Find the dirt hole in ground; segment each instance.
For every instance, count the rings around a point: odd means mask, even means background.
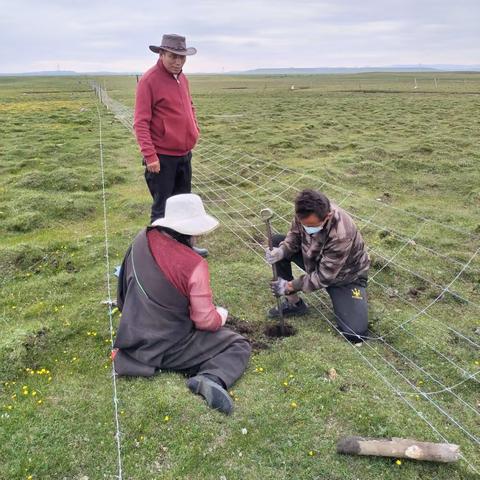
[[[270,324],[266,326],[263,324],[254,324],[237,318],[230,315],[226,324],[231,330],[232,330],[247,338],[252,347],[253,351],[257,352],[261,350],[269,349],[273,341],[278,338],[294,335],[296,331],[293,327],[287,324],[285,326],[285,335],[280,335],[279,324]],[[278,331],[274,330],[278,326]]]
[[[265,327],[264,332],[267,337],[274,338],[279,338],[292,336],[296,334],[296,329],[292,326],[286,323],[284,325],[283,332],[280,324],[276,323],[274,324],[270,324]]]

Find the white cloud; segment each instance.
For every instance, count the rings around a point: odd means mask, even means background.
[[[195,1],[191,0],[140,0],[68,1],[0,0],[0,72],[36,70],[41,65],[81,71],[92,70],[132,71],[143,70],[155,62],[155,57],[148,49],[148,44],[159,44],[163,32],[187,34],[187,43],[198,48],[198,55],[188,60],[187,71],[216,71],[275,66],[279,67],[350,66],[368,62],[371,66],[406,63],[478,63],[480,56],[480,4],[479,0],[362,0],[332,0],[320,2],[313,0],[231,0],[227,2],[216,0]]]

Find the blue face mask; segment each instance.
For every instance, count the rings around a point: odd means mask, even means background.
[[[306,226],[302,224],[302,226],[308,235],[313,235],[319,232],[323,229],[323,224],[322,226],[312,227]]]

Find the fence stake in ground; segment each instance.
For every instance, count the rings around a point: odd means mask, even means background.
[[[265,221],[266,226],[266,230],[268,242],[268,247],[271,251],[273,249],[272,234],[271,228],[270,221],[273,216],[272,209],[266,208],[261,210],[260,214],[261,218]],[[282,300],[281,296],[277,296],[277,306],[279,314],[279,318],[280,332],[281,336],[285,336],[285,329],[283,313],[282,306]],[[273,281],[277,281],[278,277],[276,266],[275,264],[272,264]]]

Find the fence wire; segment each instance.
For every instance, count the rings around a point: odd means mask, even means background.
[[[258,261],[263,261],[264,225],[259,217],[260,210],[267,204],[275,213],[274,229],[286,233],[292,219],[292,200],[300,189],[309,187],[321,190],[354,218],[365,239],[372,259],[369,292],[371,310],[375,315],[372,338],[361,349],[352,347],[352,354],[360,357],[396,395],[424,421],[442,441],[455,441],[477,447],[480,443],[478,433],[479,415],[478,385],[480,381],[478,363],[479,342],[475,332],[463,325],[462,314],[478,315],[480,308],[475,280],[480,272],[479,236],[462,228],[443,223],[374,198],[360,197],[357,192],[348,191],[323,178],[320,170],[304,172],[253,156],[239,149],[235,150],[202,138],[195,151],[193,189],[202,196],[209,210]],[[91,86],[108,109],[131,131],[133,127],[133,113],[131,109],[112,99],[104,89],[92,81]],[[310,306],[336,330],[335,316],[325,292],[314,292]],[[454,255],[435,246],[433,236],[445,236],[457,245]],[[463,456],[467,465],[478,474],[476,462]]]

